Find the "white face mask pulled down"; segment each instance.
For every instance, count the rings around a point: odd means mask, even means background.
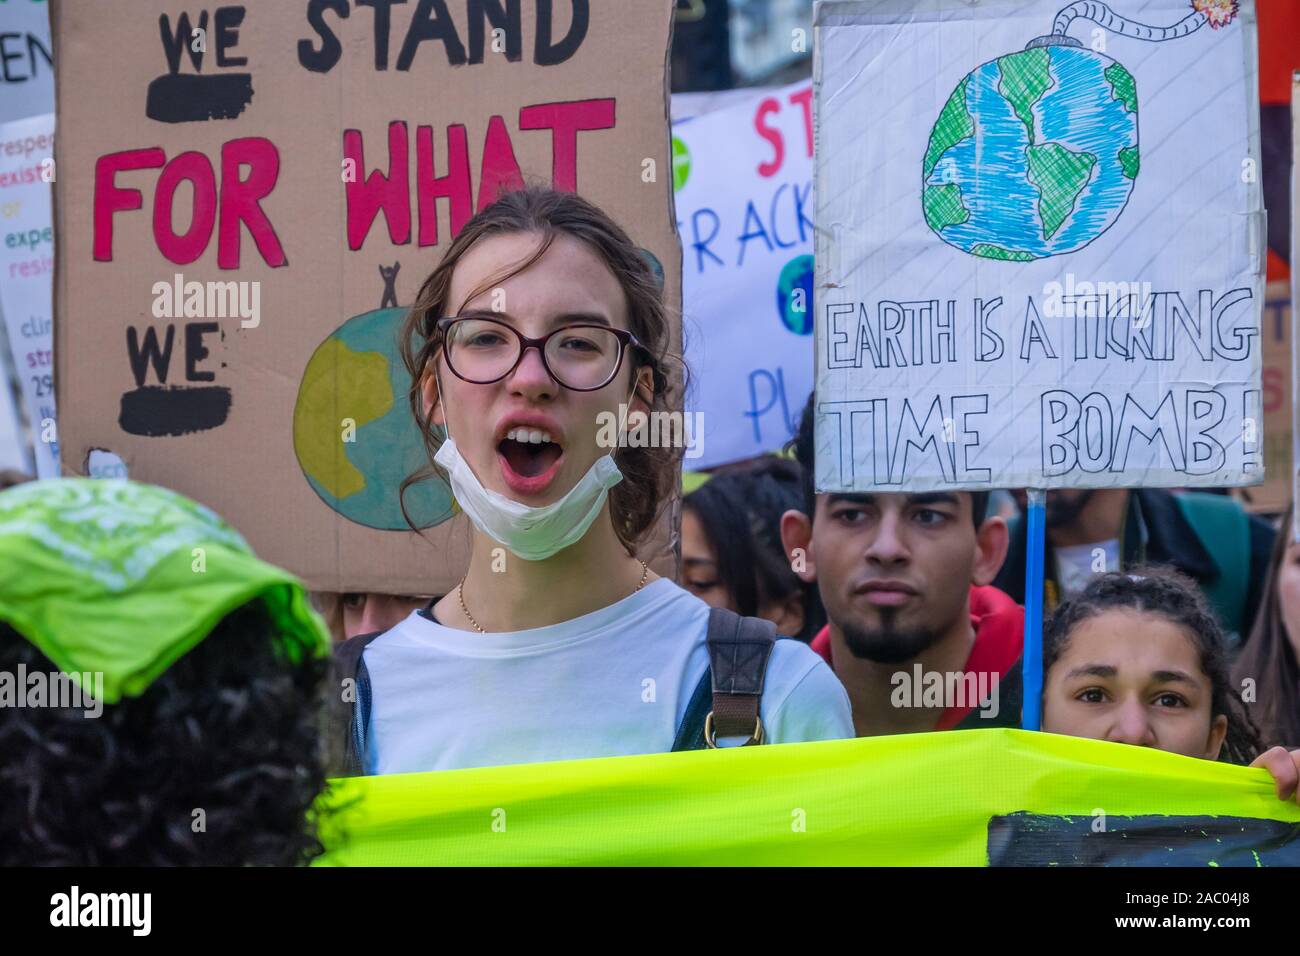
[[[530,507],[484,487],[460,453],[450,432],[433,460],[446,471],[456,502],[478,530],[505,547],[522,560],[537,561],[547,559],[581,539],[601,512],[611,488],[624,479],[610,453],[595,461],[578,483],[556,502],[540,507]]]

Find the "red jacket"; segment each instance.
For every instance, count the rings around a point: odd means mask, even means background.
[[[971,586],[969,594],[971,622],[977,636],[964,669],[968,672],[997,673],[1001,681],[1019,662],[1023,652],[1024,609],[1003,591],[991,586]],[[951,730],[972,712],[973,707],[947,708],[936,726],[936,730]],[[811,643],[811,648],[832,666],[829,625],[815,636]]]

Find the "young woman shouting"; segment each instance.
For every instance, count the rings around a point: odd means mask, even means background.
[[[506,194],[467,223],[421,289],[400,337],[413,382],[412,406],[433,460],[472,525],[472,551],[466,576],[448,595],[366,644],[357,673],[367,699],[353,723],[354,746],[367,773],[392,773],[669,751],[710,666],[705,637],[710,608],[671,581],[657,577],[636,554],[673,492],[679,449],[610,447],[610,415],[668,410],[670,327],[658,285],[646,260],[624,231],[595,206],[572,194],[533,189]],[[759,715],[763,742],[783,743],[853,736],[847,696],[828,667],[804,645],[781,639],[768,659]]]

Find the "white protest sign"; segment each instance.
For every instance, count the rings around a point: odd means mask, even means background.
[[[1254,5],[1204,0],[1120,0],[1069,4],[1064,0],[822,2],[816,20],[817,238],[816,259],[817,487],[822,490],[1245,485],[1262,481],[1260,317],[1265,253],[1259,164]]]
[[[812,87],[807,81],[728,100],[725,107],[674,124],[674,164],[677,223],[683,250],[684,325],[686,357],[693,381],[689,404],[701,413],[702,440],[686,453],[685,468],[698,469],[750,457],[780,448],[794,433],[812,385]]]
[[[54,73],[47,0],[3,0],[0,4],[0,123],[50,112],[54,109]]]
[[[0,260],[0,305],[28,419],[32,432],[38,478],[57,477],[59,473],[55,420],[52,312],[52,288],[54,261],[54,239],[51,212],[51,183],[55,174],[52,158],[55,122],[53,113],[0,124]]]
[[[10,393],[9,383],[3,367],[4,363],[0,363],[0,469],[15,469],[26,473],[30,472],[31,466],[27,437],[21,427],[14,401]]]

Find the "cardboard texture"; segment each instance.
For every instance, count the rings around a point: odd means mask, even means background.
[[[424,460],[406,400],[407,375],[396,360],[396,325],[458,228],[501,189],[522,182],[575,190],[608,211],[662,266],[670,313],[680,316],[680,250],[674,228],[666,71],[671,0],[432,0],[368,7],[346,0],[208,6],[170,0],[52,5],[58,73],[56,344],[62,459],[64,474],[83,474],[92,448],[119,454],[133,478],[174,488],[213,508],[243,533],[261,556],[296,572],[314,589],[441,595],[461,578],[470,528],[442,482],[427,483],[406,500],[425,537],[406,531],[395,489]],[[642,555],[662,574],[675,572],[668,517]]]

